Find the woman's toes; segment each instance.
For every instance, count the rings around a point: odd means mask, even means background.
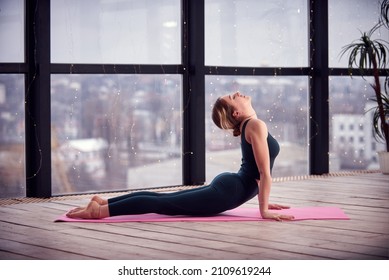
[[[70,218],[92,219],[99,219],[100,217],[100,205],[95,201],[90,201],[86,208],[79,207],[72,210],[67,213],[66,216]]]
[[[80,211],[84,209],[84,207],[76,207],[76,208],[69,210],[66,214],[67,216]]]

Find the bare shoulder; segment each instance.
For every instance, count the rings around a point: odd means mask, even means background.
[[[246,130],[246,139],[250,142],[252,142],[253,139],[266,138],[268,134],[268,131],[267,126],[265,122],[259,119],[252,119],[247,123]]]
[[[267,133],[267,126],[265,122],[259,119],[251,119],[247,124],[247,129],[251,131],[252,130],[254,130],[256,132]]]

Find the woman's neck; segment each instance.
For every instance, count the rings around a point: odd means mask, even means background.
[[[245,122],[251,119],[257,119],[257,115],[254,111],[254,113],[248,116],[243,118],[240,124],[240,129],[242,132],[242,127]]]

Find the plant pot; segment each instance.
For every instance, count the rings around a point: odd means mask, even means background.
[[[379,161],[380,167],[381,172],[384,174],[389,174],[389,152],[381,151],[382,152],[378,152]]]

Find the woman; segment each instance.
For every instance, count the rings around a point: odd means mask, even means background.
[[[74,209],[68,212],[67,216],[71,218],[89,218],[97,219],[111,216],[152,213],[171,215],[188,215],[205,216],[214,215],[238,207],[258,194],[259,208],[262,218],[280,221],[293,219],[293,216],[271,212],[270,209],[284,209],[290,207],[269,203],[270,190],[272,181],[271,172],[275,159],[279,152],[279,146],[276,140],[269,134],[265,123],[257,118],[256,113],[251,104],[251,97],[242,95],[238,92],[232,95],[227,95],[217,99],[214,105],[212,116],[214,123],[221,129],[232,129],[234,137],[241,135],[242,163],[239,173],[223,173],[215,177],[210,185],[192,189],[170,193],[159,193],[146,191],[133,193],[109,199],[103,199],[95,195],[87,206]]]

